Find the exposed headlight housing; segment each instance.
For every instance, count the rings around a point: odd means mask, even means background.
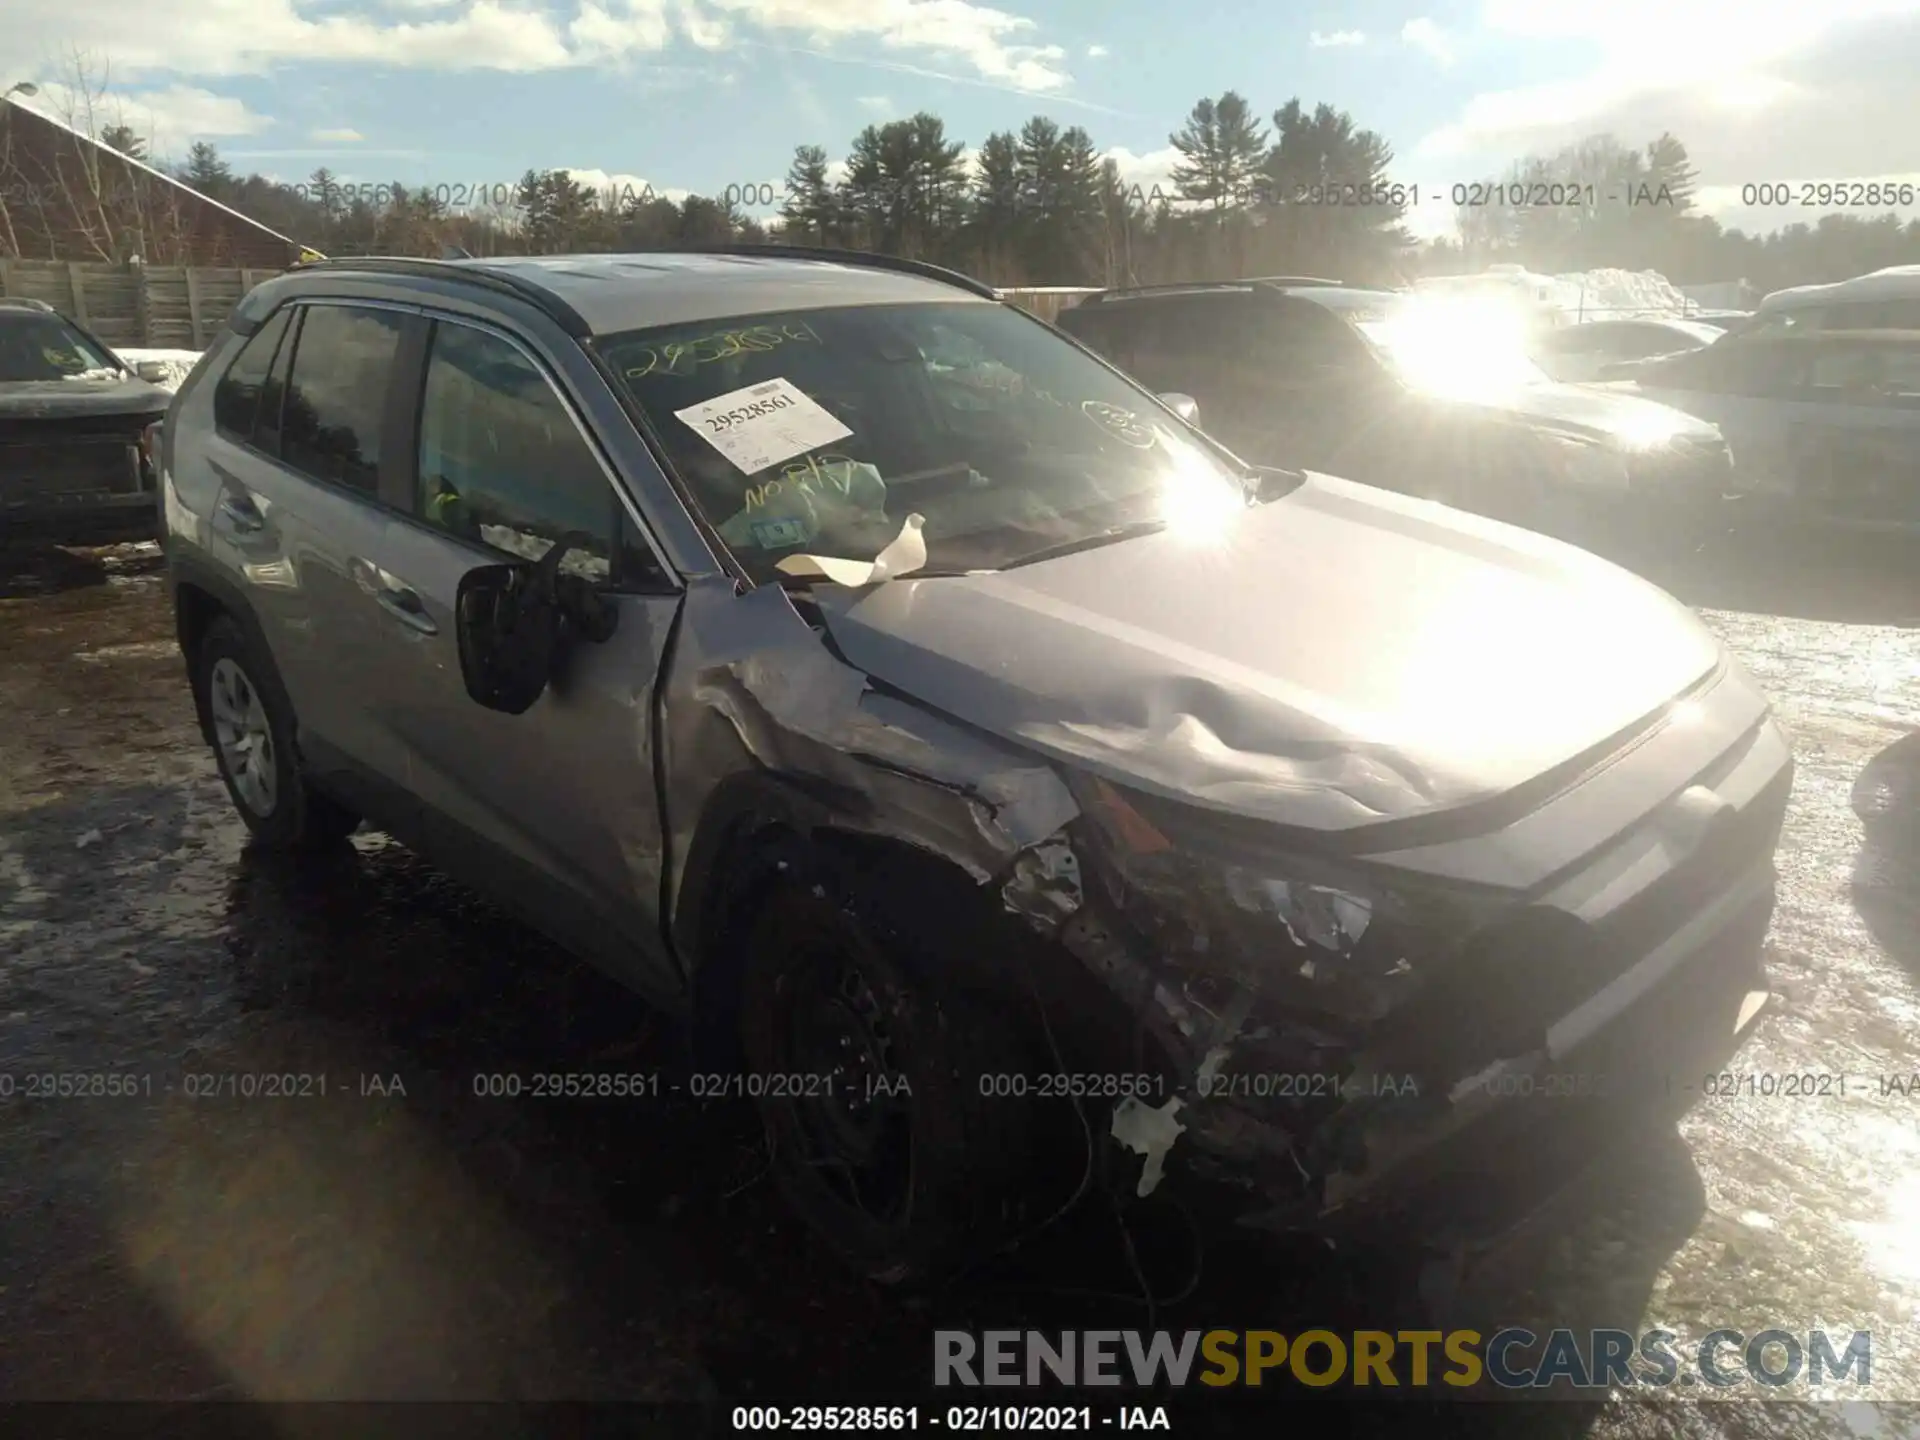
[[[1089,879],[1151,947],[1152,958],[1191,1012],[1175,1024],[1198,1045],[1215,1029],[1250,1030],[1260,1019],[1306,1023],[1352,1042],[1410,997],[1490,915],[1507,907],[1503,898],[1419,885],[1372,872],[1362,864],[1294,853],[1275,846],[1258,826],[1242,837],[1231,818],[1122,792],[1101,780],[1084,787],[1081,807],[1102,838]]]

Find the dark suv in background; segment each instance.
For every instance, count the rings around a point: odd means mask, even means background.
[[[1492,343],[1468,323],[1420,321],[1432,304],[1405,293],[1369,290],[1309,276],[1102,291],[1061,314],[1055,323],[1155,391],[1189,394],[1198,403],[1198,424],[1235,452],[1258,463],[1320,471],[1447,503],[1571,539],[1684,521],[1688,532],[1719,523],[1721,498],[1736,486],[1728,447],[1712,425],[1656,403],[1551,382],[1516,344]]]
[[[163,420],[173,395],[144,380],[102,342],[40,300],[0,298],[0,539],[82,544],[152,538],[158,529],[150,428]]]

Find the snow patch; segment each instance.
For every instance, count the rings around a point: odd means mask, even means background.
[[[1657,271],[1631,271],[1613,268],[1601,268],[1553,276],[1559,308],[1573,320],[1679,315],[1691,308],[1687,296]]]
[[[1419,282],[1420,289],[1445,293],[1500,297],[1516,301],[1550,324],[1561,325],[1593,320],[1682,315],[1691,307],[1685,295],[1659,272],[1604,268],[1553,275],[1537,274],[1517,265],[1496,265],[1477,275],[1433,277]]]
[[[1136,1194],[1144,1198],[1157,1188],[1164,1176],[1165,1158],[1184,1128],[1176,1117],[1185,1102],[1176,1096],[1158,1108],[1145,1106],[1137,1097],[1127,1096],[1112,1111],[1110,1133],[1117,1142],[1145,1159]]]
[[[176,391],[198,360],[201,352],[171,349],[138,348],[126,349],[117,349],[115,353],[145,379],[169,391]]]

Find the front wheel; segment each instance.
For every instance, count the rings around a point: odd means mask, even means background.
[[[269,661],[257,654],[238,624],[224,617],[210,625],[196,653],[196,689],[219,771],[237,811],[258,842],[272,849],[294,849],[336,843],[356,827],[359,818],[310,788],[300,770],[295,749],[293,714]]]
[[[1031,1106],[987,1095],[993,1073],[1016,1064],[1007,1019],[937,981],[918,942],[858,907],[795,884],[781,884],[766,898],[748,932],[740,1031],[747,1067],[754,1074],[776,1182],[797,1214],[844,1259],[869,1278],[887,1284],[930,1278],[988,1249],[1017,1223],[1030,1139]]]

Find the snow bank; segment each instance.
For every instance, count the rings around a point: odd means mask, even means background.
[[[1659,272],[1604,268],[1552,276],[1557,293],[1555,298],[1557,306],[1570,320],[1658,316],[1680,314],[1690,308],[1686,296]]]
[[[177,390],[200,357],[200,352],[173,349],[117,348],[115,353],[139,372],[145,367],[143,377],[170,391]]]
[[[1605,268],[1554,275],[1536,274],[1516,265],[1497,265],[1478,275],[1436,277],[1419,282],[1421,288],[1449,293],[1502,296],[1517,301],[1550,324],[1559,325],[1588,320],[1681,314],[1690,307],[1683,293],[1657,272]]]

